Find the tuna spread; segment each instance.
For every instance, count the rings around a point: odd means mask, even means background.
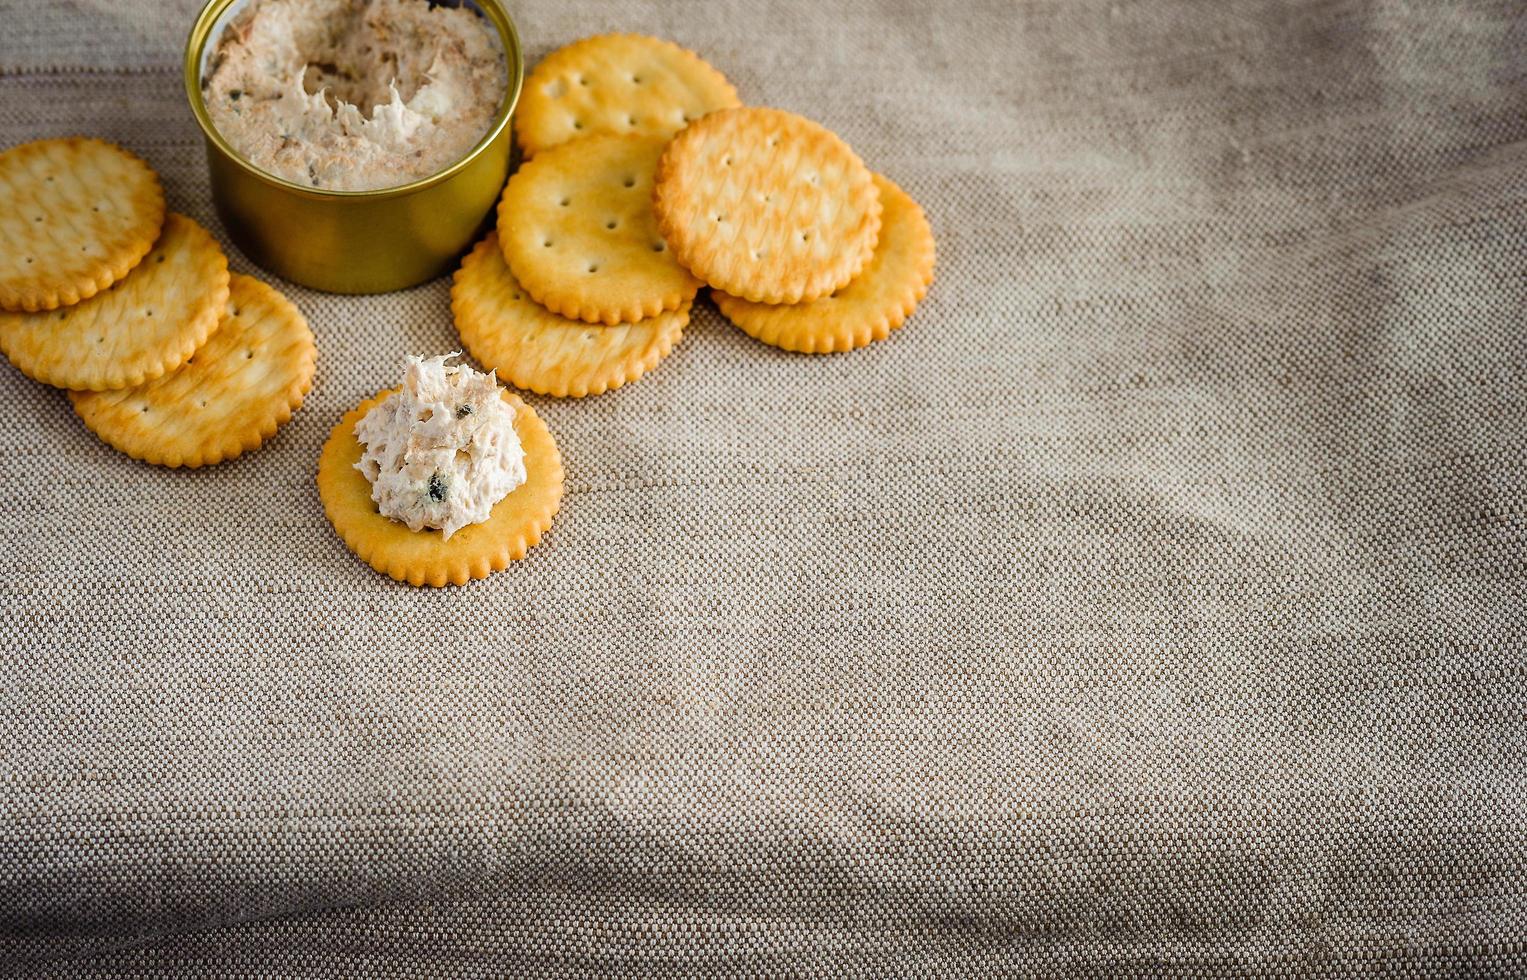
[[[408,357],[403,388],[373,407],[355,426],[355,435],[365,451],[356,467],[372,485],[372,497],[382,515],[407,525],[412,530],[441,529],[447,541],[460,527],[488,520],[493,506],[526,481],[523,449],[513,424],[516,411],[502,399],[494,374],[483,374],[464,366],[447,365],[454,354],[428,359]]]
[[[492,26],[469,8],[438,6],[425,0],[254,0],[227,25],[207,65],[202,84],[206,107],[219,133],[243,158],[273,175],[308,186],[339,190],[367,190],[394,186],[432,175],[460,159],[487,133],[504,97],[508,80],[502,50]]]

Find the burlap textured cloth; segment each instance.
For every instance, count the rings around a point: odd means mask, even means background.
[[[403,355],[456,348],[444,281],[390,296],[342,298],[286,287],[311,320],[321,351],[316,387],[295,421],[261,452],[209,470],[173,473],[132,462],[96,442],[57,393],[0,366],[0,963],[34,976],[416,977],[866,975],[1506,976],[1527,974],[1527,479],[1527,10],[1519,0],[1326,1],[691,2],[515,3],[531,58],[580,35],[617,28],[670,36],[705,53],[751,101],[795,109],[829,124],[927,206],[940,240],[940,276],[925,306],[891,341],[841,357],[790,356],[750,341],[706,306],[676,354],[636,386],[585,401],[536,400],[568,463],[565,508],[543,545],[509,571],[461,589],[414,591],[378,576],[344,550],[323,517],[312,480],[320,444],[342,411],[398,376]],[[163,173],[170,202],[215,228],[200,140],[182,96],[178,60],[195,3],[0,1],[0,145],[75,132],[121,140]]]

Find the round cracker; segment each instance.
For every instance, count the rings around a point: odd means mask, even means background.
[[[721,73],[692,52],[668,41],[634,34],[605,34],[582,39],[553,52],[541,61],[527,79],[514,117],[517,140],[527,158],[570,140],[595,133],[628,133],[668,138],[708,112],[741,104],[734,88]]]
[[[632,322],[683,306],[696,296],[700,283],[676,262],[657,226],[652,209],[653,176],[665,143],[661,138],[613,135],[591,136],[550,149],[523,166],[507,183],[497,210],[500,246],[515,277],[541,306],[565,317],[609,324]]]
[[[724,109],[701,119],[676,136],[662,156],[655,185],[654,207],[659,226],[681,264],[714,288],[757,303],[799,303],[830,294],[853,280],[872,256],[881,220],[881,203],[871,174],[846,143],[820,125],[794,114],[773,108]]]
[[[287,298],[260,280],[236,274],[231,277],[230,294],[218,328],[209,340],[179,369],[138,387],[102,392],[70,392],[71,403],[87,427],[109,445],[134,458],[157,465],[194,468],[232,459],[261,445],[291,418],[312,385],[317,349],[306,319]]]
[[[172,212],[165,221],[162,234],[140,266],[110,288],[75,305],[56,310],[27,313],[0,311],[0,349],[24,374],[57,387],[97,391],[131,387],[159,377],[186,362],[214,331],[230,294],[225,254],[207,231],[190,219]]]
[[[536,393],[558,397],[597,395],[638,379],[657,364],[679,342],[690,315],[690,304],[631,324],[602,326],[562,317],[535,303],[513,276],[503,258],[495,232],[491,232],[468,255],[453,279],[452,308],[457,329],[468,352],[482,365],[496,371],[499,379]]]
[[[364,453],[353,429],[369,410],[398,389],[385,390],[347,413],[333,429],[320,455],[317,483],[324,510],[345,545],[370,566],[398,581],[438,587],[484,577],[519,559],[539,541],[559,508],[563,487],[563,470],[556,444],[543,422],[518,396],[504,389],[500,396],[515,409],[514,427],[522,443],[527,480],[494,505],[487,521],[458,529],[447,542],[437,530],[412,531],[404,524],[382,516],[371,496],[371,483],[354,467]]]
[[[869,265],[850,283],[832,295],[802,304],[774,305],[753,303],[714,290],[712,294],[723,316],[754,338],[785,350],[808,353],[831,353],[851,350],[885,338],[906,321],[926,293],[934,277],[935,245],[932,230],[920,206],[890,179],[874,175],[883,209],[878,245]]]
[[[98,139],[76,137],[29,142],[0,153],[0,309],[30,312],[53,309],[89,298],[124,277],[141,261],[159,235],[165,214],[165,200],[158,177],[144,161],[118,146]]]

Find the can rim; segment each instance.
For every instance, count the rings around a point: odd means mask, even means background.
[[[185,89],[194,115],[204,135],[225,156],[250,175],[273,186],[313,199],[379,199],[407,195],[446,181],[470,165],[480,153],[497,140],[508,124],[520,96],[524,77],[524,61],[519,37],[512,18],[499,0],[473,0],[497,30],[506,63],[506,90],[498,111],[485,134],[461,157],[440,171],[401,185],[365,190],[341,190],[308,187],[275,175],[253,164],[227,142],[210,118],[201,89],[202,56],[217,20],[236,0],[208,0],[194,22],[187,40],[184,67]]]

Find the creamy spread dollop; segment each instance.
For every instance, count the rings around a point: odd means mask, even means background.
[[[367,190],[399,185],[438,172],[464,156],[487,132],[507,90],[507,71],[498,37],[486,21],[467,7],[437,6],[424,0],[254,0],[225,27],[202,79],[204,100],[216,129],[239,154],[268,173],[308,186],[341,190]]]
[[[428,359],[408,357],[403,388],[373,407],[355,426],[354,434],[365,450],[356,467],[372,485],[372,497],[382,515],[407,525],[411,530],[440,529],[447,540],[462,527],[487,520],[494,505],[527,480],[523,449],[514,425],[515,410],[502,399],[494,373],[484,374],[462,365],[448,365],[456,353]]]

